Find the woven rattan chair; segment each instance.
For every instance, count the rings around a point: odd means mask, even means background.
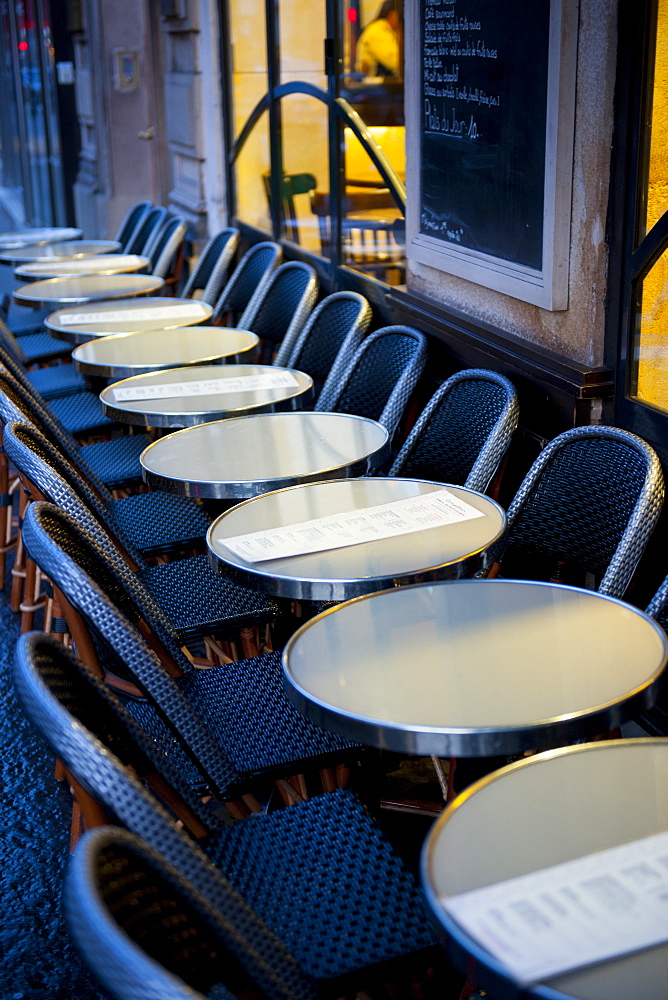
[[[57,545],[68,545],[73,557],[95,577],[106,572],[135,597],[142,610],[161,608],[161,619],[174,634],[177,646],[212,635],[236,642],[238,629],[243,629],[242,640],[248,650],[255,652],[254,626],[267,626],[276,619],[277,609],[271,600],[214,572],[204,554],[158,566],[148,566],[137,552],[125,545],[120,550],[118,533],[98,521],[88,507],[64,481],[54,473],[44,485],[52,490],[52,497],[68,511],[49,506],[49,511],[42,511],[39,523],[45,534],[52,533],[53,549],[38,548],[37,555],[26,529],[33,521],[34,503],[27,509],[24,520],[23,539],[27,552],[44,573],[52,580],[57,569],[48,557],[56,558]],[[153,625],[151,610],[141,616]]]
[[[150,441],[145,434],[127,435],[91,444],[79,445],[71,432],[55,414],[51,408],[42,403],[36,395],[0,366],[0,421],[5,424],[14,421],[31,423],[37,427],[85,476],[98,489],[105,486],[110,489],[121,488],[142,478],[139,457]],[[54,400],[61,403],[65,400]]]
[[[184,250],[184,242],[187,230],[187,224],[182,217],[178,216],[169,219],[156,233],[144,252],[151,262],[150,273],[156,277],[163,278],[165,283],[163,291],[171,290],[177,283],[180,276]]]
[[[664,480],[657,455],[645,441],[629,432],[606,426],[583,426],[564,432],[547,445],[533,465],[508,509],[508,529],[500,543],[489,552],[489,559],[503,576],[557,580],[595,586],[600,593],[620,597],[624,595],[660,513],[664,495]]]
[[[214,811],[208,810],[178,781],[173,768],[149,746],[141,746],[125,728],[121,736],[110,713],[86,712],[86,719],[77,714],[80,707],[52,671],[53,661],[70,655],[36,633],[18,642],[15,661],[15,685],[25,710],[82,789],[86,789],[109,816],[146,840],[202,892],[231,925],[230,945],[240,963],[268,996],[303,996],[299,972],[334,997],[372,987],[375,980],[396,982],[397,964],[410,975],[416,961],[434,960],[433,939],[416,883],[359,799],[344,789],[225,827]],[[164,794],[177,809],[179,800],[187,806],[178,813],[191,832],[201,834],[199,846],[174,824],[156,796],[126,769],[129,764],[137,775],[159,774]],[[271,967],[274,976],[268,976],[264,965],[248,964],[246,948],[240,949],[236,938],[256,943],[255,954]],[[112,737],[103,742],[91,732],[89,719]],[[287,984],[282,994],[276,992],[275,979]],[[296,965],[283,958],[285,950],[296,960]],[[101,705],[103,688],[99,685],[97,704]],[[260,937],[264,925],[270,936]]]
[[[282,341],[273,364],[306,372],[313,380],[316,397],[332,372],[340,369],[335,367],[338,355],[343,359],[341,364],[354,353],[364,337],[372,318],[371,306],[360,293],[341,291],[328,296],[318,305],[307,321],[301,332]]]
[[[146,200],[138,202],[129,209],[121,223],[114,238],[115,241],[121,243],[121,252],[127,252],[126,247],[129,243],[135,231],[141,224],[153,206],[151,201]]]
[[[229,227],[222,230],[208,241],[188,279],[182,293],[183,297],[194,298],[213,306],[219,297],[239,242],[239,231],[235,228]]]
[[[668,575],[663,581],[652,598],[646,609],[646,613],[650,615],[657,620],[664,630],[668,632]]]
[[[420,331],[404,326],[390,326],[377,331],[366,337],[347,363],[338,364],[327,379],[314,410],[356,414],[379,421],[392,435],[395,431],[413,390],[417,383],[427,359],[427,339]]]
[[[216,323],[223,322],[230,326],[239,326],[238,320],[245,311],[254,295],[260,295],[274,270],[282,262],[282,251],[279,245],[270,241],[263,241],[250,248],[242,258],[230,277],[216,302],[212,316],[212,322]]]
[[[21,334],[12,331],[4,319],[0,316],[0,343],[21,365],[31,365],[57,361],[70,357],[73,346],[61,340],[57,340],[42,330],[34,330]]]
[[[118,1000],[223,1000],[234,1000],[235,995],[224,986],[225,981],[237,985],[237,964],[228,947],[229,928],[221,914],[174,868],[136,836],[116,827],[107,826],[88,832],[79,843],[67,873],[65,901],[69,930],[83,958],[104,988]]]
[[[48,400],[85,391],[88,387],[85,376],[77,370],[73,363],[54,364],[47,367],[27,371],[25,366],[31,363],[23,360],[19,342],[15,340],[15,345],[8,343],[6,338],[0,334],[0,363],[10,370],[21,381],[25,380],[32,390],[40,395],[43,400]]]
[[[146,555],[155,555],[202,545],[210,523],[209,518],[196,500],[158,492],[140,493],[114,500],[109,490],[95,491],[76,467],[31,424],[13,422],[5,428],[4,441],[7,455],[26,480],[35,485],[43,497],[58,502],[50,494],[54,488],[49,485],[54,474],[66,482],[99,520],[123,539],[125,546]]]
[[[128,241],[125,252],[129,254],[137,254],[144,255],[154,239],[156,234],[164,224],[168,217],[168,210],[161,206],[155,206],[143,217]]]
[[[318,290],[318,279],[312,266],[299,262],[289,262],[278,267],[270,276],[268,281],[253,296],[238,322],[239,328],[253,331],[260,339],[263,363],[270,363],[279,344],[286,339],[290,345],[300,333],[316,303]]]
[[[443,383],[429,401],[389,470],[389,475],[428,479],[464,486],[484,492],[501,462],[517,426],[519,411],[515,389],[508,379],[491,371],[472,369],[458,372]]]

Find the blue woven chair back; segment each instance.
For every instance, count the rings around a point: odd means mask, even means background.
[[[142,219],[129,239],[126,252],[130,254],[139,254],[143,255],[150,246],[156,234],[168,218],[168,213],[167,209],[161,206],[156,206],[150,210]]]
[[[316,303],[318,288],[318,280],[313,268],[301,262],[289,262],[280,266],[273,272],[261,291],[254,295],[238,322],[239,328],[250,330],[258,335],[262,341],[264,360],[269,362],[277,344],[287,338],[289,343],[299,334]]]
[[[203,896],[178,872],[138,837],[116,827],[100,827],[89,832],[79,841],[66,877],[65,904],[68,926],[80,953],[102,985],[118,1000],[213,1000],[234,1000],[234,996],[220,981],[236,965],[226,948],[218,915]]]
[[[38,399],[34,391],[28,389],[12,375],[10,371],[0,366],[0,420],[4,425],[16,421],[22,423],[26,422],[38,428],[50,442],[66,456],[69,461],[101,496],[105,495],[107,489],[81,456],[76,442],[57,419]]]
[[[10,329],[2,316],[0,316],[0,348],[2,349],[3,361],[6,354],[17,366],[26,363],[26,356],[20,345],[19,340]]]
[[[365,298],[358,293],[342,291],[328,296],[320,302],[307,321],[301,332],[291,338],[284,338],[275,357],[274,364],[306,372],[313,379],[316,398],[333,370],[339,356],[341,356],[340,367],[352,356],[362,341],[371,321],[372,315],[371,307]]]
[[[77,501],[81,505],[75,516],[47,502],[31,503],[25,515],[23,536],[26,549],[33,560],[61,590],[66,598],[87,619],[88,613],[84,601],[87,591],[87,580],[93,580],[115,608],[134,624],[146,623],[180,669],[187,672],[191,667],[174,635],[171,624],[148,591],[105,535],[99,524],[76,497],[70,499],[72,510],[76,509]]]
[[[14,682],[18,695],[28,715],[58,756],[86,790],[99,802],[110,817],[144,839],[201,892],[221,918],[225,943],[242,966],[267,995],[278,1000],[314,996],[314,988],[285,947],[257,916],[197,846],[178,829],[163,806],[121,762],[113,749],[107,746],[63,705],[60,698],[60,685],[51,686],[48,681],[54,658],[67,655],[65,648],[39,633],[30,633],[19,640],[15,653]]]
[[[427,354],[427,341],[423,334],[409,327],[391,326],[377,331],[367,336],[345,367],[337,367],[327,380],[315,407],[319,411],[331,411],[354,414],[377,420],[393,435],[426,362]]]
[[[664,631],[668,631],[668,575],[663,581],[654,595],[646,609],[646,613],[655,618],[664,629]]]
[[[456,373],[443,383],[432,397],[417,421],[389,471],[389,475],[428,479],[464,486],[481,491],[485,490],[503,458],[517,425],[519,412],[515,389],[510,381],[497,373],[473,369]]]
[[[114,238],[115,241],[121,243],[121,252],[126,252],[126,247],[129,243],[132,236],[153,206],[151,201],[140,201],[131,207],[122,221]]]
[[[204,248],[197,262],[184,287],[182,295],[187,298],[192,297],[196,291],[202,292],[199,297],[201,301],[213,306],[218,298],[227,276],[230,265],[238,246],[239,238],[239,231],[235,228],[229,227],[222,230],[210,239]]]
[[[216,302],[212,320],[222,319],[229,313],[235,326],[237,321],[247,308],[254,295],[261,295],[274,269],[280,265],[282,258],[282,251],[279,245],[270,241],[264,241],[255,245],[247,251],[235,269]]]
[[[623,430],[601,426],[585,426],[564,432],[547,445],[528,473],[508,511],[508,531],[491,556],[502,561],[503,576],[563,577],[568,582],[581,583],[586,572],[597,579],[599,592],[619,597],[623,596],[661,511],[664,494],[663,476],[657,454],[640,438]]]
[[[171,273],[180,252],[181,252],[187,229],[187,225],[184,219],[180,217],[175,217],[166,222],[162,228],[157,232],[155,240],[145,252],[151,261],[151,272],[155,277],[167,278]]]

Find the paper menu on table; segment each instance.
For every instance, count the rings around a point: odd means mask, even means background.
[[[142,385],[113,389],[113,398],[115,402],[124,402],[176,397],[214,395],[265,390],[276,388],[293,388],[299,385],[297,379],[289,372],[271,372],[265,374],[202,380],[195,380],[184,383],[169,383]]]
[[[349,546],[485,516],[483,512],[464,501],[445,488],[431,493],[296,523],[283,527],[236,536],[221,541],[224,546],[249,563],[306,554]]]
[[[161,319],[170,320],[174,318],[190,316],[204,312],[201,308],[194,305],[179,305],[181,306],[157,307],[151,307],[75,313],[64,313],[59,316],[60,325],[78,325],[92,323],[104,323]]]
[[[664,832],[480,889],[442,899],[441,904],[462,928],[504,966],[518,983],[525,985],[544,981],[550,977],[668,941],[668,832]]]

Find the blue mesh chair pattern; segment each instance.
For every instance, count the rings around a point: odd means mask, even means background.
[[[253,296],[238,322],[239,328],[253,331],[260,339],[263,363],[270,363],[280,341],[287,340],[290,344],[299,334],[316,303],[318,290],[318,280],[312,266],[299,262],[290,262],[281,265],[273,272],[266,283]]]
[[[1,328],[3,324],[0,319],[0,362],[18,377],[17,372],[20,372],[34,392],[38,392],[43,399],[47,400],[84,391],[88,388],[84,375],[78,371],[73,363],[60,363],[27,371],[25,366],[32,363],[23,360],[24,355],[17,340],[10,334],[10,339],[5,336]]]
[[[104,486],[113,490],[137,481],[141,478],[139,456],[149,443],[148,437],[142,434],[122,436],[90,444],[79,445],[72,434],[46,405],[17,379],[0,367],[0,421],[5,424],[14,421],[31,423],[37,427],[79,470],[98,491],[104,491]]]
[[[186,298],[197,298],[213,307],[219,297],[238,246],[240,232],[232,226],[222,230],[210,239],[204,248],[183,289],[182,296]]]
[[[464,486],[482,492],[486,490],[505,454],[518,423],[519,410],[515,388],[507,378],[494,372],[478,369],[462,370],[447,379],[433,395],[420,415],[389,471],[389,475],[428,479]]]
[[[389,326],[375,332],[366,337],[345,366],[337,364],[327,380],[318,399],[315,410],[355,414],[376,420],[385,426],[391,437],[396,429],[413,390],[419,379],[427,359],[427,339],[420,331],[404,326]]]
[[[68,927],[81,955],[99,981],[116,1000],[234,1000],[235,996],[223,983],[231,981],[235,985],[237,964],[227,948],[225,921],[204,896],[174,868],[139,838],[120,828],[107,826],[91,830],[79,842],[66,877],[65,900]]]
[[[125,252],[129,254],[137,254],[144,255],[146,250],[150,245],[156,234],[168,218],[168,210],[160,205],[150,209],[148,213],[142,218],[128,241]]]
[[[119,691],[148,699],[128,701],[127,709],[145,733],[145,738],[170,760],[190,786],[208,791],[226,802],[244,797],[244,803],[233,803],[236,816],[258,808],[250,794],[258,790],[265,799],[269,786],[276,782],[281,796],[291,802],[307,795],[307,776],[312,787],[336,787],[334,766],[345,771],[363,755],[357,744],[328,733],[304,719],[291,705],[283,692],[280,654],[265,654],[202,671],[195,669],[178,645],[178,638],[150,605],[150,599],[135,595],[102,560],[86,556],[62,533],[56,536],[60,524],[43,512],[31,529],[30,543],[41,565],[52,565],[51,579],[69,626],[93,675],[106,678]],[[64,565],[53,568],[53,551],[59,552]],[[143,637],[136,623],[145,622]]]
[[[44,331],[31,331],[20,336],[12,332],[4,320],[0,316],[0,343],[21,365],[29,365],[56,361],[70,356],[73,346],[53,338]]]
[[[54,474],[64,480],[90,508],[98,519],[125,540],[125,544],[145,555],[155,555],[202,545],[211,520],[196,500],[157,492],[136,494],[115,499],[107,489],[95,490],[65,456],[44,437],[33,425],[14,422],[5,427],[4,438],[6,453],[17,469],[47,498],[53,499],[51,480]]]
[[[99,729],[112,734],[109,742],[89,728],[101,714],[87,711],[85,720],[77,716],[78,704],[69,705],[69,690],[51,672],[54,657],[70,656],[66,650],[44,653],[48,639],[32,633],[17,644],[14,675],[16,689],[26,711],[66,767],[112,819],[137,834],[194,884],[235,928],[229,939],[236,958],[267,996],[277,996],[276,986],[263,967],[248,962],[247,951],[236,942],[267,929],[268,933],[256,950],[294,997],[301,996],[300,974],[334,997],[384,981],[392,965],[415,970],[415,962],[434,961],[433,939],[416,883],[360,800],[348,790],[338,790],[225,827],[214,811],[207,811],[178,779],[174,769],[148,745],[141,745],[126,728],[121,736],[107,712]],[[170,790],[172,801],[187,803],[188,811],[179,814],[191,831],[207,830],[197,844],[174,824],[160,800],[126,769],[129,763],[138,774],[156,773]]]
[[[164,278],[165,284],[163,291],[173,286],[178,282],[182,263],[187,224],[182,217],[177,216],[166,221],[162,227],[156,231],[154,237],[143,252],[151,260],[150,273],[156,277]]]
[[[263,241],[251,247],[240,260],[216,301],[211,321],[215,323],[223,322],[230,326],[238,326],[238,320],[245,311],[254,295],[260,295],[275,268],[282,263],[282,251],[279,245],[271,241]]]
[[[372,316],[371,306],[360,293],[343,291],[331,294],[322,300],[310,316],[302,330],[283,340],[274,359],[274,365],[305,371],[313,379],[316,398],[328,377],[335,369],[338,357],[342,358],[340,365],[355,352],[367,332]]]
[[[660,514],[664,496],[664,481],[659,460],[652,448],[638,436],[616,428],[603,426],[583,426],[566,431],[550,442],[540,454],[521,485],[507,512],[508,528],[503,538],[488,554],[489,562],[506,577],[562,579],[566,582],[587,582],[584,574],[590,574],[600,593],[622,598]]]
[[[129,243],[134,232],[138,228],[153,206],[151,201],[145,200],[136,203],[128,211],[120,224],[114,239],[121,244],[121,252],[126,252],[126,247]]]
[[[656,619],[665,631],[668,631],[668,575],[662,582],[646,608],[646,613]]]
[[[242,645],[250,651],[256,652],[255,626],[264,626],[274,621],[277,615],[276,606],[271,600],[214,572],[204,554],[156,566],[148,566],[142,558],[107,520],[101,523],[91,514],[91,509],[57,473],[52,473],[43,486],[63,509],[54,507],[47,512],[42,511],[40,525],[54,532],[63,544],[67,542],[84,565],[95,563],[95,572],[109,572],[132,595],[145,612],[141,617],[152,624],[159,621],[174,635],[177,647],[213,634],[234,642],[240,629]],[[54,566],[43,565],[44,553],[41,548],[37,558],[25,529],[39,514],[32,503],[24,516],[23,539],[26,550],[43,572],[53,579]]]

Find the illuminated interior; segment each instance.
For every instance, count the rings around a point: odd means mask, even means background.
[[[637,366],[636,385],[633,394],[641,401],[668,412],[668,252],[664,252],[643,280],[641,292],[641,307],[635,351]],[[668,0],[659,0],[651,122],[651,139],[648,168],[646,210],[646,233],[668,209]]]

